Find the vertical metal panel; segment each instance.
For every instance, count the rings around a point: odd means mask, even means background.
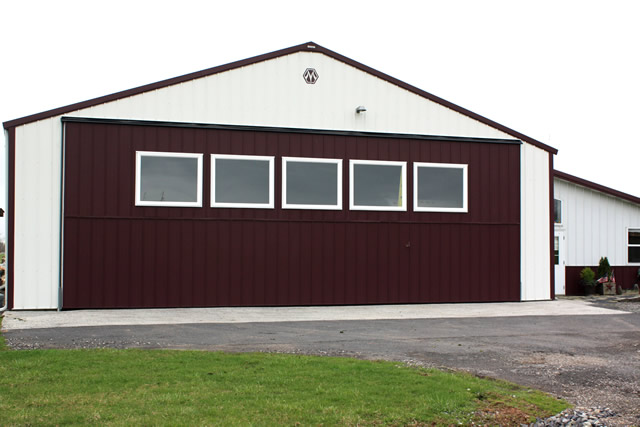
[[[640,228],[640,206],[625,200],[570,182],[555,177],[554,182],[554,198],[562,200],[563,207],[563,223],[555,227],[566,231],[567,253],[567,266],[597,265],[600,257],[607,256],[611,264],[615,266],[622,266],[627,265],[627,228]]]
[[[218,253],[217,262],[217,275],[216,279],[218,279],[212,283],[217,283],[216,290],[217,288],[216,301],[219,301],[220,305],[230,305],[230,294],[229,285],[231,281],[230,264],[231,255],[230,251],[231,237],[231,228],[228,222],[215,223],[219,238],[213,245],[214,251]],[[217,248],[224,248],[226,250],[216,251]]]
[[[551,281],[550,272],[551,257],[549,239],[550,215],[549,210],[550,190],[549,181],[550,177],[548,153],[536,147],[524,143],[521,147],[521,164],[522,168],[521,183],[522,216],[521,225],[522,238],[521,253],[522,277],[521,300],[543,300],[550,299],[550,292],[549,285]]]
[[[519,300],[520,264],[519,194],[512,189],[519,176],[519,145],[322,135],[79,123],[67,123],[66,160],[64,307],[159,307],[394,303],[472,301],[515,301]],[[413,161],[441,161],[469,163],[469,212],[465,214],[420,212],[322,211],[280,209],[278,202],[275,209],[216,209],[208,207],[208,186],[205,190],[203,208],[163,208],[135,206],[133,195],[135,150],[198,152],[205,154],[205,184],[209,181],[209,153],[342,157],[345,169],[349,158]],[[495,266],[494,274],[483,273],[486,265]],[[343,186],[348,186],[348,175],[345,170]],[[414,183],[407,179],[409,190]]]
[[[13,257],[13,279],[16,284],[13,294],[14,309],[57,309],[59,272],[60,180],[60,143],[61,127],[54,127],[49,120],[15,128],[13,159],[13,224],[14,228]],[[40,143],[47,140],[47,144]]]
[[[334,289],[333,300],[337,304],[344,304],[346,300],[345,294],[347,265],[349,265],[349,260],[347,260],[346,252],[345,250],[347,238],[344,223],[337,223],[333,225],[334,235],[334,250],[335,274],[333,278],[329,276],[329,283],[333,283]]]

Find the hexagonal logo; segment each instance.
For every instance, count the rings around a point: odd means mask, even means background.
[[[315,84],[316,82],[319,78],[319,76],[317,72],[314,68],[308,68],[303,72],[303,77],[304,79],[307,84]]]

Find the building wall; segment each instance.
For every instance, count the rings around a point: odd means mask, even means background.
[[[601,256],[607,256],[611,265],[620,266],[630,265],[627,261],[628,250],[627,239],[627,228],[640,228],[640,206],[622,199],[560,179],[554,178],[554,198],[562,201],[563,217],[562,224],[556,224],[554,228],[565,231],[567,250],[567,266],[597,266]]]
[[[549,166],[549,152],[523,143],[521,150],[521,161],[523,169],[521,176],[521,199],[522,207],[521,232],[522,250],[521,254],[522,272],[522,283],[521,300],[546,300],[551,298],[550,289],[550,250],[549,179],[550,175]]]
[[[513,138],[507,134],[322,54],[309,52],[299,52],[285,56],[66,114],[70,116],[245,125],[279,126],[284,127],[491,138]],[[57,286],[59,282],[59,243],[62,124],[58,116],[19,126],[16,131],[15,210],[14,309],[57,308]],[[540,202],[545,190],[523,185],[523,242],[534,242],[522,248],[523,266],[523,296],[527,299],[546,298],[539,281],[545,275],[525,253],[542,262],[545,255],[538,226],[544,226],[533,216],[545,210]],[[523,149],[523,171],[522,182],[528,182],[529,176],[542,178],[543,168],[540,150],[524,144]],[[320,76],[315,85],[307,85],[301,77],[307,67],[315,67]],[[366,105],[367,113],[356,115],[354,109],[359,105]]]
[[[519,239],[520,201],[518,185],[520,145],[351,136],[83,123],[66,123],[64,308],[260,305],[297,305],[496,301],[516,301],[520,299]],[[134,205],[135,151],[170,151],[204,153],[203,208],[140,207]],[[275,209],[210,208],[209,159],[211,153],[276,156]],[[285,156],[343,159],[343,209],[334,211],[281,209],[281,158]],[[407,169],[407,212],[355,211],[348,209],[348,159],[371,159],[409,162]],[[413,161],[468,164],[469,213],[413,212]],[[486,266],[497,266],[492,274],[485,274]]]
[[[60,243],[59,237],[60,221],[60,146],[61,134],[59,122],[47,120],[31,125],[16,128],[15,161],[15,212],[13,212],[15,224],[14,233],[14,268],[13,272],[14,288],[14,308],[27,309],[45,309],[57,307],[58,295]]]

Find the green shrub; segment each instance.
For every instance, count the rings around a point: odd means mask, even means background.
[[[585,268],[581,270],[580,275],[581,283],[584,285],[590,285],[594,283],[595,279],[595,275],[594,271],[590,268],[589,267],[585,267]]]
[[[605,256],[600,258],[597,274],[597,278],[608,277],[611,275],[611,268],[607,257]]]

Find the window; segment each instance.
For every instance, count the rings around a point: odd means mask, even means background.
[[[136,170],[135,205],[140,206],[196,207],[202,207],[202,154],[190,153],[136,151]]]
[[[342,209],[342,160],[338,159],[304,158],[282,157],[282,208],[289,209],[329,209],[338,210]]]
[[[557,224],[562,224],[562,201],[557,199],[554,199],[554,223]]]
[[[640,263],[640,228],[636,229],[628,229],[628,263]]]
[[[274,208],[274,156],[256,156],[211,154],[211,207],[253,208]]]
[[[350,209],[355,210],[405,211],[406,211],[406,162],[359,160],[350,160]]]
[[[457,164],[420,163],[416,162],[414,165],[414,210],[428,212],[468,212],[467,201],[467,165]]]

